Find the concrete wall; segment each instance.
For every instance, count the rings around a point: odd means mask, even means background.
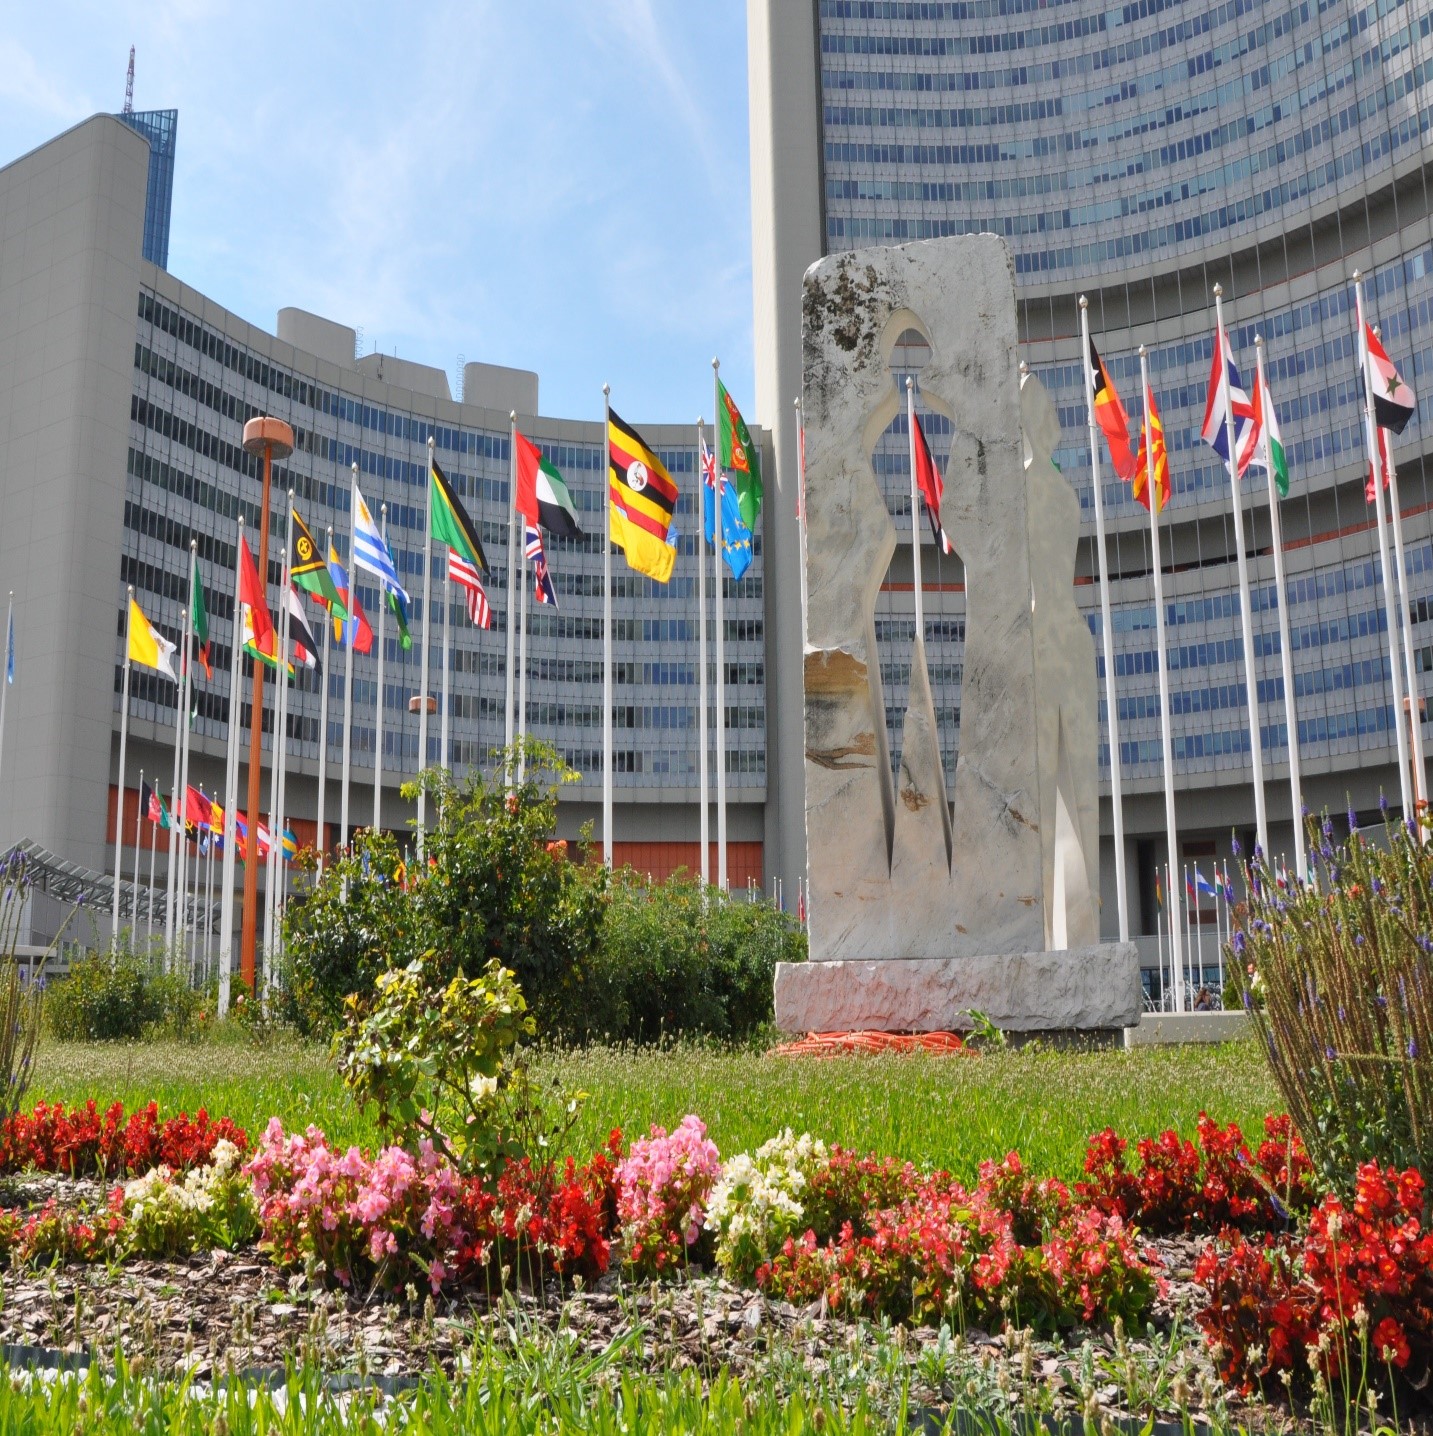
[[[149,147],[139,135],[112,117],[96,116],[0,171],[0,596],[14,589],[17,661],[0,760],[0,845],[27,836],[74,861],[98,870],[104,867],[106,800],[117,699],[113,690],[126,460]]]

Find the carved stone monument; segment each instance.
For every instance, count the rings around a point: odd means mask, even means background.
[[[1010,1030],[1112,1029],[1139,1022],[1140,997],[1136,948],[1099,942],[1094,641],[1072,597],[1079,516],[1077,497],[1050,460],[1060,431],[1053,404],[1037,381],[1018,372],[1013,271],[1005,243],[992,235],[855,251],[819,261],[805,275],[803,318],[808,610],[804,667],[810,962],[778,967],[775,1015],[785,1030],[927,1030],[966,1027],[975,1008]],[[893,783],[874,610],[898,538],[870,460],[877,442],[903,407],[890,368],[892,350],[908,330],[922,336],[931,352],[920,378],[921,404],[949,419],[953,438],[944,476],[943,525],[965,565],[967,607],[958,757],[949,803],[922,633],[915,635],[898,773]]]

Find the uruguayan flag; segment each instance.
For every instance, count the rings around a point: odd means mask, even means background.
[[[352,559],[355,566],[373,573],[388,588],[395,590],[407,604],[410,598],[399,580],[391,551],[360,493],[354,488],[355,507],[352,542]]]

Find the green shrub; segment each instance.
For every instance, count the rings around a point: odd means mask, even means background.
[[[45,1003],[45,1022],[51,1034],[61,1041],[132,1040],[148,1036],[197,1037],[214,1009],[214,994],[192,988],[185,973],[165,971],[161,956],[135,953],[122,938],[112,953],[91,953],[71,963],[68,975],[50,982]]]
[[[1247,920],[1233,935],[1230,966],[1248,977],[1243,1004],[1260,1038],[1284,1100],[1322,1177],[1334,1188],[1351,1193],[1357,1168],[1364,1162],[1415,1168],[1433,1178],[1433,853],[1402,824],[1389,825],[1386,847],[1368,842],[1356,832],[1335,847],[1331,822],[1310,828],[1318,881],[1280,885],[1262,861],[1245,874],[1251,893]]]

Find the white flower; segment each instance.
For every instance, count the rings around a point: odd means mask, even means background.
[[[474,1076],[470,1083],[470,1093],[475,1104],[481,1105],[495,1096],[498,1088],[498,1076],[484,1076],[480,1074]]]

